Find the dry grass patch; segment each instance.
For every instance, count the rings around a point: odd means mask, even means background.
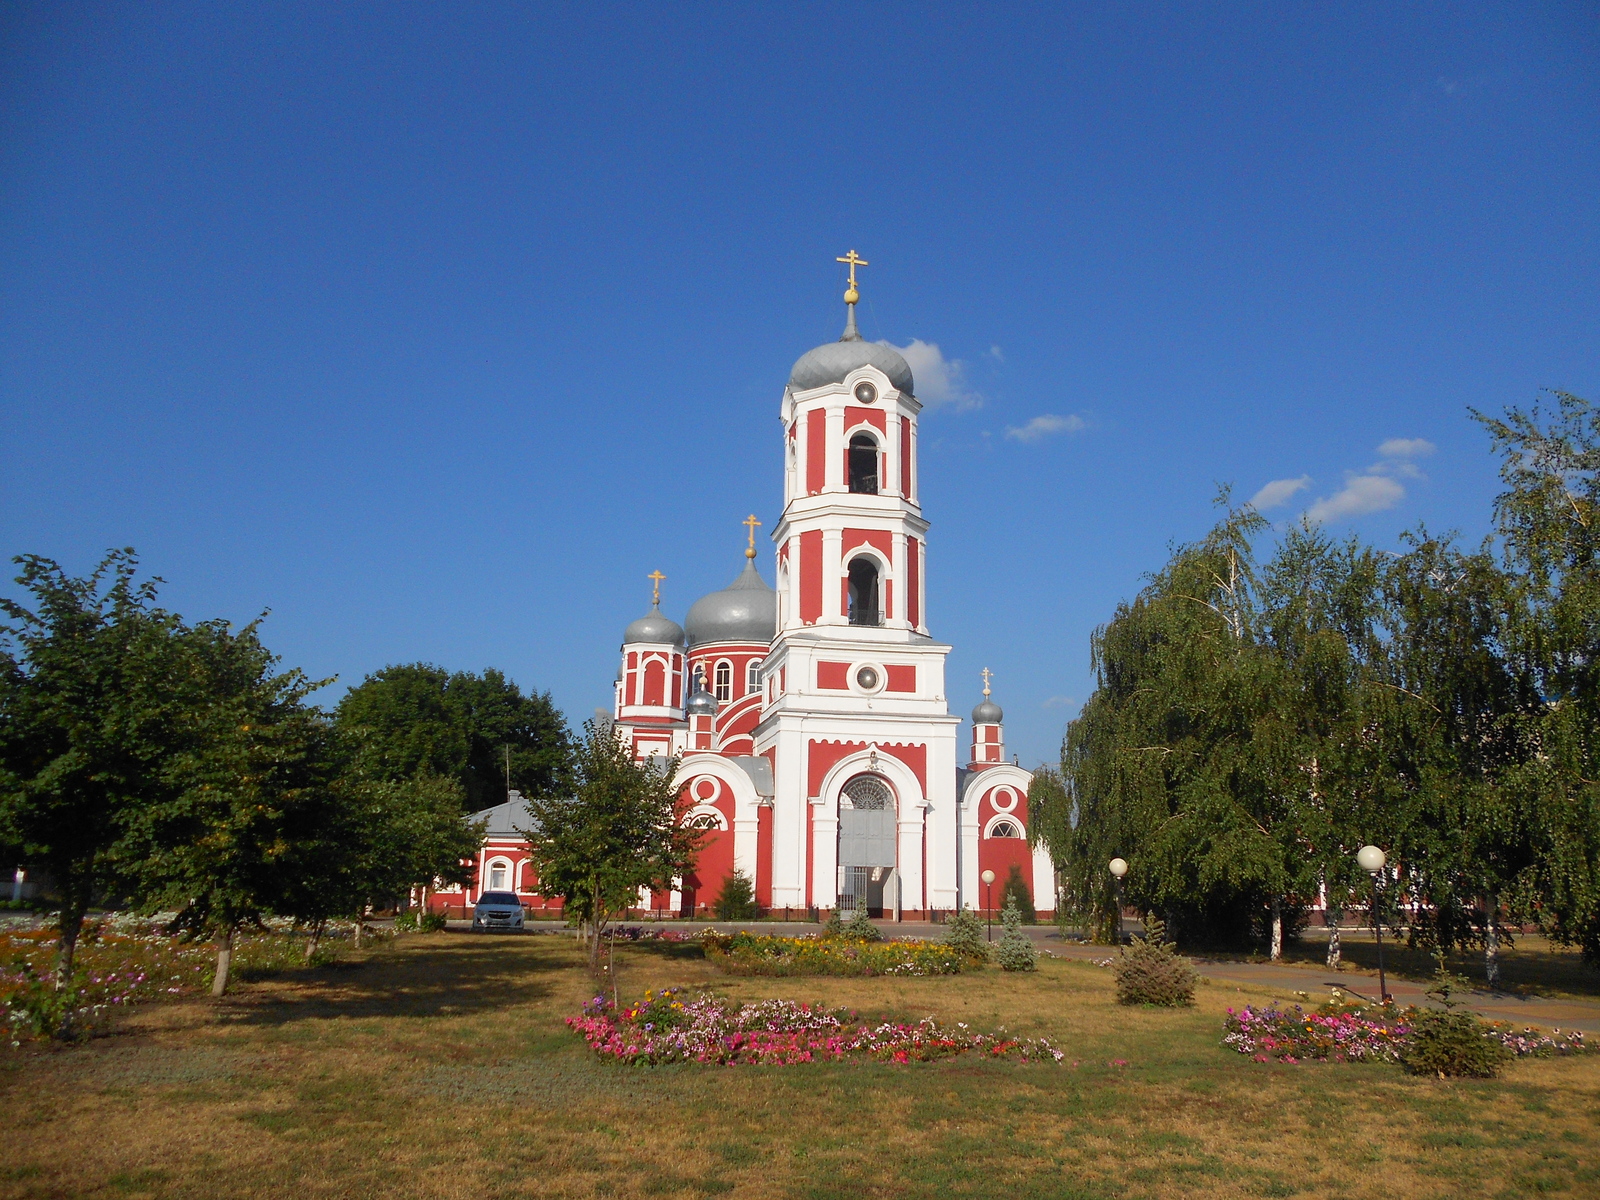
[[[1110,971],[1081,962],[1043,961],[1036,976],[987,971],[957,977],[756,979],[718,976],[691,948],[645,944],[618,949],[623,988],[702,986],[736,1001],[776,996],[856,1007],[865,1014],[956,1021],[1048,1038],[1068,1051],[1063,1067],[957,1060],[925,1065],[821,1064],[785,1068],[625,1067],[592,1056],[561,1022],[592,994],[573,945],[559,937],[486,938],[444,934],[404,938],[348,967],[253,983],[221,1005],[198,1000],[147,1009],[87,1048],[13,1054],[0,1081],[12,1127],[0,1179],[0,1196],[257,1197],[709,1196],[1108,1197],[1483,1197],[1600,1193],[1600,1057],[1517,1063],[1502,1081],[1437,1083],[1378,1066],[1277,1066],[1252,1063],[1219,1047],[1223,1007],[1266,995],[1202,984],[1195,1009],[1172,1012],[1118,1007]]]

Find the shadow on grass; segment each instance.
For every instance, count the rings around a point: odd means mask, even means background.
[[[342,1018],[467,1016],[544,998],[552,992],[548,977],[571,970],[573,963],[532,939],[482,939],[464,935],[442,934],[381,947],[362,959],[274,975],[265,986],[246,989],[229,998],[228,1020],[242,1024],[279,1026],[297,1021]]]

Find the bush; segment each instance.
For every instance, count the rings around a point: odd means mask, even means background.
[[[988,948],[983,936],[983,925],[971,908],[963,908],[952,916],[947,925],[945,944],[957,953],[975,961],[986,961],[988,957]]]
[[[1146,937],[1121,952],[1115,970],[1119,1003],[1126,1005],[1146,1004],[1167,1007],[1192,1005],[1197,979],[1193,966],[1176,953],[1176,947],[1163,942],[1164,928],[1159,919],[1152,917],[1146,920]]]
[[[858,907],[844,925],[844,936],[850,939],[865,942],[883,941],[883,934],[871,921],[864,907]]]
[[[1022,916],[1013,899],[1007,903],[1002,915],[1006,930],[998,951],[999,964],[1005,971],[1031,971],[1036,969],[1036,953],[1031,941],[1021,930]]]
[[[1409,1043],[1401,1055],[1401,1062],[1407,1073],[1447,1077],[1493,1078],[1511,1053],[1501,1038],[1496,1037],[1491,1026],[1471,1013],[1455,1011],[1460,1004],[1451,997],[1467,982],[1445,971],[1442,956],[1435,985],[1428,994],[1444,1005],[1444,1011],[1428,1010],[1417,1013],[1413,1021]]]
[[[755,919],[760,916],[760,910],[755,898],[753,880],[741,871],[736,870],[724,879],[722,887],[714,903],[714,909],[718,919],[726,921]]]
[[[1037,922],[1036,912],[1031,889],[1020,866],[1013,863],[1002,891],[1002,910],[1014,905],[1019,912],[1021,923],[1031,925]]]
[[[844,921],[841,911],[836,907],[831,910],[828,918],[823,927],[821,934],[821,938],[833,940],[845,938],[847,935]]]

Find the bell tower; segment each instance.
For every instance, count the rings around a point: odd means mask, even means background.
[[[844,332],[839,340],[816,347],[796,361],[781,402],[785,471],[784,510],[773,531],[777,561],[777,634],[764,668],[766,702],[754,738],[755,751],[804,765],[783,773],[772,804],[777,841],[806,848],[793,863],[773,862],[774,905],[832,907],[853,887],[845,868],[872,870],[874,887],[894,872],[880,905],[914,912],[954,906],[956,882],[939,864],[954,860],[955,726],[945,696],[945,660],[950,648],[929,636],[925,608],[926,521],[921,513],[916,459],[919,411],[911,369],[893,346],[863,340],[856,323],[857,269],[869,265],[854,249],[837,260],[849,268]],[[868,789],[861,778],[877,778],[894,798],[897,854],[889,862],[845,863],[840,860],[839,810]]]

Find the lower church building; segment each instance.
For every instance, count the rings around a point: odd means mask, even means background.
[[[705,913],[734,869],[749,875],[764,909],[795,913],[863,905],[875,916],[923,920],[964,907],[987,907],[983,873],[993,871],[995,898],[1015,867],[1023,873],[1040,915],[1053,911],[1056,890],[1049,857],[1026,843],[1030,773],[1006,759],[1001,709],[985,686],[965,740],[947,701],[945,661],[951,647],[933,638],[925,619],[928,522],[922,517],[917,462],[919,404],[910,367],[893,346],[864,340],[856,329],[854,267],[862,262],[852,253],[844,335],[799,357],[781,399],[784,509],[771,533],[775,587],[756,569],[755,518],[751,516],[744,568],[729,585],[694,602],[681,625],[660,612],[659,572],[653,609],[624,630],[611,712],[615,728],[640,758],[677,755],[689,822],[709,831],[695,871],[670,892],[641,895],[640,906],[661,913]],[[515,792],[508,803],[476,815],[490,824],[471,887],[438,894],[438,907],[468,905],[484,890],[517,890],[530,908],[540,908],[517,826],[529,819]]]

